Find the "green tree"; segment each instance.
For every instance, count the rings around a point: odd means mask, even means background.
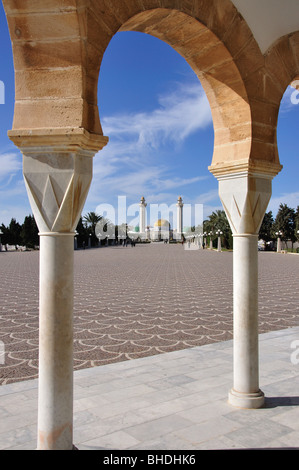
[[[13,245],[17,248],[17,245],[19,245],[22,243],[21,234],[21,225],[15,220],[17,219],[12,218],[10,223],[8,227],[7,236],[8,241],[7,242],[8,244]]]
[[[259,239],[263,240],[267,242],[273,241],[273,226],[274,220],[273,216],[272,211],[268,211],[270,212],[265,213],[259,232]]]
[[[34,247],[39,245],[39,241],[38,228],[34,218],[32,215],[30,215],[25,217],[20,233],[21,243],[27,247],[25,248],[34,248]]]
[[[82,247],[87,246],[89,234],[89,231],[87,227],[83,224],[83,221],[82,216],[81,216],[77,225],[76,229],[77,235],[77,239],[78,247]]]
[[[102,219],[101,215],[96,214],[96,212],[89,212],[83,217],[83,221],[84,225],[88,232],[88,237],[92,238],[91,239],[91,245],[93,246],[98,245],[98,240],[95,233],[95,229],[98,222]]]
[[[211,232],[215,235],[214,241],[217,240],[216,231],[220,230],[222,233],[221,237],[222,241],[224,247],[230,249],[233,245],[232,234],[230,226],[226,215],[224,210],[215,210],[208,218],[208,220],[205,220],[203,226],[204,232],[208,233]]]
[[[4,245],[8,244],[9,242],[8,232],[8,227],[6,227],[2,222],[0,229],[1,233],[2,231],[1,238],[1,244]]]
[[[299,241],[299,232],[298,234],[299,230],[299,205],[298,205],[296,210],[295,217],[295,235]]]
[[[100,222],[102,223],[101,227],[103,230],[103,234],[100,234],[104,237],[103,240],[105,237],[106,232],[108,237],[110,232],[111,233],[114,231],[109,229],[113,228],[113,225],[109,219],[105,218],[101,215],[99,215],[94,212],[89,212],[88,214],[83,217],[83,222],[84,226],[87,231],[87,236],[91,238],[91,245],[96,247],[99,243],[99,239],[96,232],[96,228],[98,223]]]
[[[295,210],[287,206],[287,204],[283,204],[281,203],[273,225],[272,232],[273,237],[277,237],[275,232],[281,231],[282,233],[281,239],[286,242],[290,240],[292,244],[296,241],[295,226]]]

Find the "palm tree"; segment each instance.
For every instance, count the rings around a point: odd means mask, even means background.
[[[82,218],[86,229],[91,237],[91,243],[93,246],[98,244],[99,241],[109,238],[113,238],[114,231],[114,227],[111,221],[103,216],[99,215],[94,212],[90,212]],[[99,222],[101,223],[100,227],[98,226]]]
[[[102,216],[97,214],[95,213],[97,212],[89,212],[83,217],[83,221],[85,224],[86,228],[91,228],[89,229],[94,230],[96,225],[102,218]]]
[[[83,218],[83,222],[85,226],[85,227],[89,232],[91,239],[91,244],[93,245],[97,245],[98,243],[98,239],[97,239],[95,231],[97,223],[101,221],[103,217],[100,215],[96,214],[96,212],[88,212]]]

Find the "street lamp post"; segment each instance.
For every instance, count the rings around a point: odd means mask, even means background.
[[[218,242],[217,251],[220,252],[221,252],[221,236],[223,233],[222,231],[218,230],[216,231],[216,235],[218,235]]]
[[[281,251],[281,236],[284,234],[280,231],[278,231],[277,233],[276,231],[277,241],[277,252],[280,253]]]
[[[201,249],[203,246],[203,235],[204,234],[200,233],[197,235],[198,239],[198,245]]]
[[[212,251],[213,247],[213,243],[212,238],[213,232],[209,232],[210,240],[210,248]]]
[[[79,232],[75,231],[74,244],[74,249],[77,250],[78,248],[78,243],[77,239],[78,233]]]
[[[0,253],[2,250],[1,237],[2,234],[3,236],[3,233],[1,229],[0,230]]]

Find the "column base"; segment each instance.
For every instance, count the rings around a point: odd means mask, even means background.
[[[242,393],[235,390],[231,389],[228,396],[228,401],[232,406],[240,408],[249,409],[254,409],[261,408],[264,404],[265,399],[264,394],[261,390],[255,393]]]

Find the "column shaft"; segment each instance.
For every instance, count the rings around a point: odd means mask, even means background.
[[[73,274],[74,234],[60,234],[51,233],[40,236],[40,322],[39,345],[39,386],[38,409],[38,450],[71,450],[73,443],[72,439],[73,417]]]
[[[139,229],[141,233],[144,233],[145,231],[145,207],[143,206],[141,207],[140,208],[140,229]]]
[[[264,395],[259,389],[259,369],[258,346],[258,251],[257,246],[258,236],[250,234],[239,234],[234,236],[234,255],[233,253],[234,271],[234,384],[229,396],[229,401],[234,405],[247,408],[256,408],[262,406],[264,399]]]
[[[179,240],[181,239],[183,232],[183,204],[181,196],[179,196],[176,206],[177,208],[177,234],[176,238]]]

